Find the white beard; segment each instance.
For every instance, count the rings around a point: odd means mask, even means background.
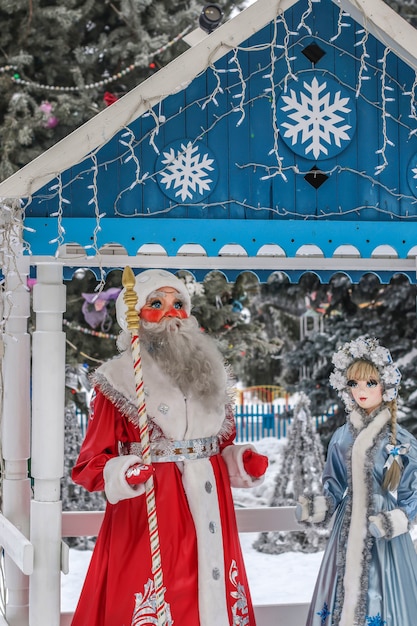
[[[202,332],[195,317],[190,317],[186,319],[172,318],[166,318],[157,323],[141,321],[139,332],[140,346],[145,349],[163,371],[181,390],[184,395],[192,395],[199,398],[206,408],[218,408],[227,403],[229,399],[227,391],[227,377],[223,358],[213,340]],[[118,343],[119,349],[126,349],[125,337],[129,333],[123,333]]]

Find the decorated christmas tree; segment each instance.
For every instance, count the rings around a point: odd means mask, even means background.
[[[116,321],[115,306],[116,299],[122,288],[121,270],[113,270],[107,274],[105,281],[102,285],[93,272],[80,268],[66,284],[67,292],[67,305],[64,317],[64,326],[67,340],[66,359],[67,364],[86,364],[90,370],[97,367],[117,354],[116,342],[120,329]]]
[[[94,0],[50,0],[46,2],[29,2],[25,0],[2,0],[0,7],[0,141],[2,148],[0,158],[0,180],[7,177],[115,101],[188,48],[183,37],[198,27],[198,19],[204,5],[196,0],[182,0],[175,2],[156,0],[119,0],[98,2]],[[219,3],[226,17],[243,2],[224,0]]]
[[[249,272],[240,274],[235,283],[229,283],[221,272],[212,272],[206,276],[201,288],[192,297],[192,311],[203,329],[217,340],[219,348],[226,360],[230,364],[237,379],[245,385],[272,384],[275,380],[274,375],[279,367],[277,358],[281,350],[283,342],[278,336],[271,337],[266,333],[264,321],[258,319],[253,305],[260,290],[259,280]]]
[[[314,421],[311,415],[308,396],[300,392],[293,410],[293,420],[282,456],[283,461],[275,480],[275,486],[270,506],[296,506],[299,496],[306,492],[313,494],[322,494],[321,479],[324,462],[323,448],[314,426]],[[298,531],[278,531],[262,532],[254,543],[254,547],[260,552],[271,554],[278,554],[291,551],[306,552],[315,552],[324,548],[328,535],[327,530],[312,525]]]
[[[83,437],[80,422],[78,418],[79,413],[87,414],[89,409],[89,398],[91,389],[88,379],[88,370],[83,366],[66,365],[66,399],[64,428],[65,444],[64,473],[61,482],[61,493],[62,507],[64,511],[85,510],[104,510],[106,502],[103,492],[89,492],[81,486],[74,484],[71,478],[71,471],[78,457]],[[68,537],[65,541],[73,547],[84,548],[92,548],[94,539],[86,537]]]

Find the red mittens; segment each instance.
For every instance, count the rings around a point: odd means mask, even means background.
[[[125,474],[126,480],[130,485],[141,484],[146,482],[151,476],[153,471],[153,466],[149,465],[137,463],[127,469]]]
[[[268,466],[268,458],[250,449],[246,449],[243,454],[243,463],[245,471],[251,476],[255,478],[258,478],[264,475]]]

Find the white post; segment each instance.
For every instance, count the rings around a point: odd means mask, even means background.
[[[60,481],[63,475],[64,457],[65,354],[65,334],[62,330],[62,315],[66,307],[66,290],[62,280],[62,266],[52,261],[37,265],[37,281],[34,286],[33,308],[36,313],[36,327],[32,342],[32,450],[31,473],[34,479],[34,495],[31,505],[31,529],[30,538],[34,548],[34,570],[30,580],[29,607],[30,626],[59,626],[60,616],[61,525],[62,508],[60,498]]]
[[[30,454],[30,338],[26,328],[30,310],[30,294],[27,288],[27,269],[22,269],[26,264],[20,255],[17,237],[13,245],[17,245],[17,249],[8,251],[10,256],[4,268],[5,280],[2,304],[3,308],[2,315],[4,322],[1,347],[2,352],[3,414],[1,430],[2,453],[4,461],[3,494],[3,503],[2,510],[5,517],[27,537],[29,537],[29,523],[31,490],[28,475],[28,461]],[[27,626],[29,610],[29,579],[5,553],[5,584],[7,599],[5,610],[7,622],[10,626]]]

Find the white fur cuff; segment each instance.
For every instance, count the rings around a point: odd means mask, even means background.
[[[375,516],[370,516],[369,519],[370,524],[369,526],[369,530],[372,535],[377,538],[381,538],[383,537],[388,540],[408,532],[409,528],[409,521],[405,513],[401,509],[397,508],[390,511],[384,511]]]
[[[137,455],[124,455],[109,459],[105,465],[103,471],[105,486],[105,492],[107,499],[111,504],[115,504],[121,500],[136,497],[144,493],[145,489],[144,484],[133,485],[129,485],[126,480],[125,473],[130,466],[136,463],[141,463],[142,461]]]
[[[314,511],[311,520],[314,523],[319,523],[323,521],[326,517],[328,510],[328,503],[326,497],[322,495],[317,495],[314,499]]]
[[[223,449],[221,455],[226,464],[228,470],[231,486],[236,488],[247,487],[251,487],[259,485],[263,482],[264,476],[257,478],[253,478],[248,474],[244,468],[243,459],[243,453],[247,450],[251,450],[256,451],[255,447],[249,444],[247,445],[238,445],[232,444]]]

